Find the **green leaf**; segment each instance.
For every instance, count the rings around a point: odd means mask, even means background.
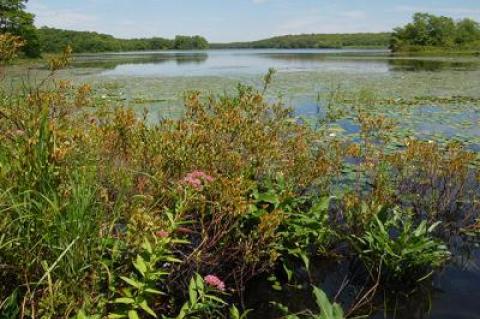
[[[81,310],[80,310],[76,316],[76,319],[88,319],[88,318],[85,313],[83,309]]]
[[[145,292],[152,294],[161,295],[167,295],[163,292],[152,288],[149,288],[145,289]]]
[[[150,308],[146,300],[143,300],[139,305],[145,312],[156,318],[157,318],[157,316],[155,312]]]
[[[131,319],[140,319],[136,310],[132,310],[128,311],[128,318]]]
[[[132,304],[136,301],[132,298],[122,297],[124,298],[116,298],[114,301],[114,303],[121,304]]]
[[[196,285],[197,289],[199,292],[203,292],[204,290],[204,281],[202,277],[198,274],[196,274]]]
[[[138,289],[140,289],[142,288],[144,284],[137,281],[133,279],[122,276],[119,277],[128,284]]]
[[[205,298],[208,299],[213,300],[221,304],[226,305],[228,304],[225,301],[218,297],[211,295],[205,295]]]
[[[240,315],[239,311],[235,305],[234,304],[231,308],[230,306],[229,314],[230,312],[230,319],[240,319]]]
[[[139,255],[138,254],[135,262],[133,262],[134,267],[139,271],[139,273],[143,276],[141,277],[145,277],[145,275],[148,269],[144,259]]]
[[[190,281],[189,288],[189,296],[190,304],[193,308],[196,305],[198,296],[197,291],[196,283],[194,278],[192,277]]]
[[[151,245],[149,241],[146,238],[142,246],[142,248],[144,248],[150,255],[153,254],[153,250]]]

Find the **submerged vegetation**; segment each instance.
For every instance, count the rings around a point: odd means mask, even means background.
[[[480,172],[477,153],[454,141],[423,141],[413,137],[397,136],[395,120],[372,111],[379,101],[365,93],[348,100],[336,92],[329,95],[327,115],[314,123],[297,118],[292,109],[264,97],[275,77],[272,69],[259,88],[239,84],[234,94],[206,95],[191,90],[185,96],[185,116],[151,123],[146,112],[113,105],[106,100],[96,98],[90,84],[75,85],[58,77],[56,71],[67,66],[71,59],[71,48],[66,48],[63,55],[50,61],[51,74],[40,82],[18,91],[0,90],[0,213],[0,317],[12,318],[247,318],[256,314],[243,303],[250,284],[265,275],[277,274],[275,289],[294,284],[302,273],[311,274],[313,259],[352,260],[360,265],[362,275],[349,284],[361,286],[353,298],[345,298],[342,287],[329,298],[311,278],[307,288],[315,297],[315,307],[295,314],[276,302],[270,306],[285,318],[342,318],[368,314],[376,304],[379,296],[398,291],[406,294],[440,270],[456,252],[451,239],[467,242],[478,235]],[[360,131],[357,139],[345,138],[331,133],[331,128],[348,109]],[[1,37],[0,54],[3,64],[14,57],[23,44],[20,38],[7,34]]]

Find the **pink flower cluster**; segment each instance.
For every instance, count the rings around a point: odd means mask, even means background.
[[[211,176],[202,171],[197,170],[187,174],[183,179],[182,182],[183,183],[192,187],[196,189],[201,189],[204,184],[204,183],[211,182],[215,179]]]
[[[169,237],[170,233],[169,235],[169,232],[162,230],[155,232],[155,236],[159,238],[165,238]]]
[[[225,283],[215,275],[208,275],[206,276],[205,276],[204,280],[206,284],[219,290],[220,291],[225,291]]]

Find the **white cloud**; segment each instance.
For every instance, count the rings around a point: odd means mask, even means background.
[[[36,26],[46,26],[67,29],[94,30],[98,27],[98,19],[94,16],[73,10],[61,9],[53,9],[45,5],[38,2],[33,2],[28,5],[28,9],[36,15],[35,22]]]
[[[294,34],[303,33],[339,33],[362,32],[377,32],[387,30],[389,30],[382,25],[376,24],[370,20],[367,12],[361,10],[343,11],[339,11],[335,13],[312,10],[312,11],[307,14],[292,16],[287,18],[279,24],[274,32],[274,35]]]
[[[354,19],[362,19],[367,17],[367,13],[365,11],[357,10],[352,10],[354,11],[350,11],[340,12],[339,14],[340,16],[349,18]]]
[[[406,6],[397,6],[393,8],[392,12],[405,13],[426,12],[430,13],[439,14],[447,16],[459,17],[470,16],[480,16],[480,8],[472,8],[450,7],[438,7],[416,6]]]

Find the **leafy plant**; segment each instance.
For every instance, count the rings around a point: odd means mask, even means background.
[[[159,262],[177,262],[178,260],[173,257],[170,252],[165,246],[168,244],[168,240],[160,240],[157,247],[154,248],[146,238],[142,246],[145,252],[145,259],[142,255],[138,255],[132,263],[139,276],[119,276],[128,286],[121,290],[122,297],[117,298],[112,302],[118,305],[122,305],[121,309],[115,313],[110,314],[108,318],[125,318],[134,319],[142,317],[138,314],[142,312],[156,318],[159,317],[151,307],[149,303],[155,296],[165,295],[165,293],[157,289],[158,285],[169,273],[159,267]]]
[[[175,319],[192,318],[204,318],[221,317],[220,309],[225,307],[228,304],[212,292],[218,292],[218,290],[210,288],[206,285],[203,278],[199,274],[195,274],[195,276],[191,278],[188,289],[188,301],[183,305]],[[239,315],[238,309],[232,308],[231,311],[234,315]],[[241,316],[237,318],[245,318]]]
[[[352,236],[352,244],[364,263],[378,274],[386,281],[417,280],[423,279],[431,273],[432,269],[440,266],[449,258],[449,251],[443,243],[433,237],[433,232],[440,222],[428,226],[425,220],[415,226],[411,216],[408,212],[396,208],[392,210],[384,210],[384,215],[375,215],[362,236]]]
[[[254,190],[253,195],[255,205],[252,208],[252,214],[247,217],[251,219],[255,219],[260,223],[259,230],[263,232],[262,239],[266,236],[276,239],[272,245],[283,261],[290,256],[302,260],[308,271],[310,262],[310,255],[320,252],[326,252],[326,249],[334,235],[334,231],[329,222],[328,210],[331,198],[312,195],[298,196],[289,189],[284,178],[280,176],[273,182],[266,182],[263,186],[264,191]],[[287,275],[291,275],[289,269],[285,268]]]

